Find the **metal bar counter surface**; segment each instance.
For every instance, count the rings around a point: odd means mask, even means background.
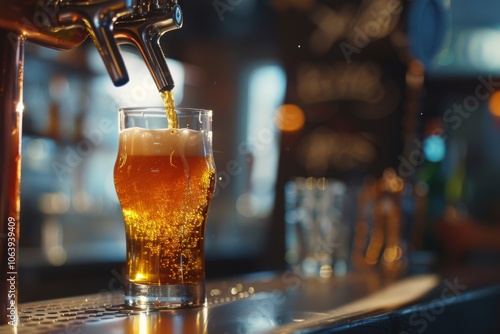
[[[0,333],[93,333],[136,333],[141,334],[164,333],[214,334],[267,333],[405,333],[436,333],[449,332],[500,333],[500,287],[499,280],[490,278],[486,284],[480,280],[469,279],[463,275],[442,276],[431,274],[410,276],[396,280],[389,280],[373,272],[355,273],[327,279],[303,278],[290,272],[252,274],[236,279],[207,282],[207,305],[202,308],[143,312],[123,308],[123,293],[104,291],[91,295],[20,304],[19,309],[19,322],[17,326],[5,325],[0,327]]]

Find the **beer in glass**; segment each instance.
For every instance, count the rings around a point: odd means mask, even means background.
[[[202,306],[205,302],[205,275],[204,256],[205,224],[215,184],[215,168],[212,151],[211,110],[176,109],[178,128],[170,127],[164,108],[153,108],[122,108],[119,112],[119,123],[120,127],[118,155],[114,169],[114,181],[125,224],[127,249],[125,301],[128,306],[143,308],[173,308]]]

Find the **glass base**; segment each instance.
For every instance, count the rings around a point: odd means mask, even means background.
[[[125,291],[125,304],[130,307],[144,309],[168,309],[185,308],[200,307],[206,305],[205,285],[204,281],[197,283],[183,284],[155,285],[147,285],[128,282]]]

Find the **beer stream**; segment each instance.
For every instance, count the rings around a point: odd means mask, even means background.
[[[175,112],[175,105],[173,92],[170,90],[166,90],[160,93],[160,94],[163,101],[166,112],[166,114],[168,122],[168,127],[173,129],[177,129],[179,127],[178,124],[177,116]]]

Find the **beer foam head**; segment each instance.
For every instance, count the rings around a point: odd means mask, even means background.
[[[168,155],[191,156],[206,156],[207,152],[205,146],[204,133],[200,131],[185,129],[154,129],[131,128],[120,131],[120,150],[128,155]]]

